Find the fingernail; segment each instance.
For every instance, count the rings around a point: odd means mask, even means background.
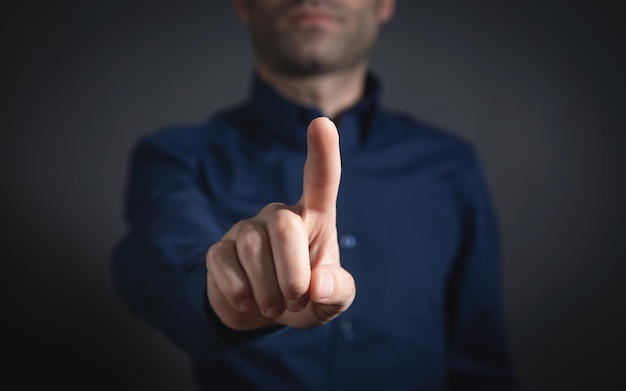
[[[263,311],[264,316],[270,318],[275,318],[279,316],[284,312],[284,308],[281,304],[277,306],[273,307],[267,309]]]
[[[301,297],[300,298],[287,301],[286,305],[288,310],[291,312],[298,312],[305,308],[308,303],[309,299],[308,295],[305,295]]]
[[[327,271],[322,271],[319,284],[320,299],[325,299],[329,298],[332,294],[334,281],[332,275]]]

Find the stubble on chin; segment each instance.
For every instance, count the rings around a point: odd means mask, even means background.
[[[314,26],[300,27],[292,25],[289,20],[290,6],[276,9],[271,14],[265,15],[265,22],[254,26],[252,32],[256,53],[260,61],[275,71],[286,75],[297,76],[313,75],[346,69],[359,65],[366,60],[374,40],[376,32],[376,27],[366,20],[367,15],[360,15],[355,19],[350,20],[345,10],[336,9],[332,11],[337,17],[335,26]]]

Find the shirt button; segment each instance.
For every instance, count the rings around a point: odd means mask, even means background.
[[[346,320],[341,323],[340,327],[343,332],[343,336],[345,340],[350,341],[354,338],[354,333],[352,329],[352,323]]]
[[[350,234],[344,234],[346,235],[342,235],[339,239],[339,244],[342,249],[346,249],[347,250],[355,248],[357,244],[357,240],[356,240],[355,236],[354,236]]]

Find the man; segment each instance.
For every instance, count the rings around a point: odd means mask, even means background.
[[[250,31],[255,51],[255,74],[250,99],[240,106],[217,114],[207,123],[169,128],[145,137],[134,150],[127,197],[128,233],[114,252],[114,271],[120,294],[135,312],[191,355],[199,384],[203,389],[338,390],[392,389],[397,390],[502,390],[514,388],[501,318],[497,231],[477,156],[466,142],[403,115],[380,108],[379,83],[368,67],[368,56],[381,26],[393,16],[394,0],[334,0],[330,1],[236,0],[236,11]]]

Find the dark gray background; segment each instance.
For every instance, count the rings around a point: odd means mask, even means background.
[[[192,390],[186,357],[154,331],[134,318],[115,296],[110,277],[109,250],[122,233],[121,200],[128,149],[141,134],[178,121],[202,120],[217,109],[239,101],[247,94],[252,59],[247,34],[231,12],[230,1],[39,1],[15,3],[2,11],[2,114],[1,118],[2,240],[2,352],[9,357],[1,380],[17,389],[29,389],[36,384],[81,390],[139,389]],[[384,102],[447,128],[473,141],[482,154],[501,222],[505,253],[505,295],[510,338],[519,379],[526,390],[610,390],[623,388],[626,292],[623,280],[626,270],[626,190],[624,174],[626,145],[624,29],[616,3],[550,0],[450,2],[400,0],[396,17],[384,30],[371,64],[385,81]]]

